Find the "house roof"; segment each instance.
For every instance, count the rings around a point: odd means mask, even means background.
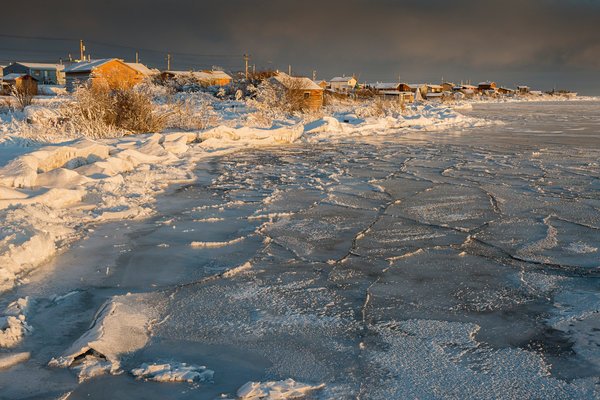
[[[330,82],[348,82],[353,79],[356,79],[353,77],[333,77]]]
[[[24,66],[27,68],[32,69],[41,69],[62,71],[65,67],[64,65],[60,64],[46,63],[24,62],[17,62],[13,63],[16,64]]]
[[[437,89],[443,89],[443,86],[435,84],[428,84],[427,87]]]
[[[151,75],[155,72],[154,71],[150,69],[145,65],[141,63],[130,63],[128,62],[124,64],[126,64],[140,73],[147,76]]]
[[[284,73],[280,72],[271,79],[274,79],[284,86],[288,88],[293,85],[293,89],[306,90],[318,90],[322,91],[324,89],[318,85],[310,79],[305,77],[292,77]]]
[[[232,79],[230,75],[229,75],[223,71],[217,70],[204,70],[195,74],[205,74],[208,78],[217,79]]]
[[[422,83],[412,83],[407,85],[409,86],[409,87],[413,89],[421,88],[422,87],[427,86],[426,84]]]
[[[223,79],[227,79],[232,80],[231,76],[223,71],[219,71],[217,70],[213,71],[209,70],[199,71],[181,71],[167,70],[162,73],[171,74],[175,76],[180,75],[188,75],[200,80]]]
[[[24,76],[29,76],[33,79],[37,81],[37,79],[27,74],[23,73],[11,73],[4,76],[3,75],[3,80],[6,81],[13,81]]]
[[[495,82],[487,81],[483,81],[485,82],[481,82],[477,85],[480,86],[485,86],[495,84]]]
[[[74,73],[81,72],[90,72],[99,67],[113,60],[121,61],[115,58],[108,58],[106,59],[102,59],[87,61],[78,62],[70,65],[65,68],[65,72],[70,72]]]
[[[373,87],[377,90],[397,90],[398,88],[401,84],[399,83],[392,83],[378,82],[373,85]]]
[[[475,89],[478,87],[473,85],[468,84],[464,84],[460,86],[465,89]]]

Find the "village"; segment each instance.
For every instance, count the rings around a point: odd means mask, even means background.
[[[276,70],[256,71],[255,67],[250,70],[247,57],[244,71],[228,72],[215,69],[202,69],[185,71],[171,69],[171,57],[165,70],[150,68],[139,61],[136,53],[136,61],[130,62],[117,58],[94,59],[85,55],[82,44],[81,59],[55,63],[48,63],[17,61],[0,67],[0,95],[8,96],[18,89],[32,95],[52,95],[72,93],[87,83],[101,80],[111,88],[130,88],[144,81],[175,88],[179,91],[203,91],[208,88],[227,89],[230,96],[239,98],[241,94],[236,90],[241,84],[249,82],[255,85],[267,80],[298,96],[299,111],[316,111],[323,107],[326,95],[332,98],[362,100],[375,98],[406,103],[426,101],[430,102],[483,101],[497,99],[532,99],[550,96],[566,98],[573,98],[578,94],[564,90],[543,92],[539,90],[533,90],[527,85],[518,85],[513,88],[500,85],[493,81],[484,81],[472,85],[470,81],[457,83],[443,80],[439,83],[367,82],[360,82],[356,76],[343,74],[326,80],[317,79],[315,71],[312,77],[295,76],[290,65],[287,73]]]

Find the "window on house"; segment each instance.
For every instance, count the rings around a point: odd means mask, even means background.
[[[310,96],[310,92],[305,92],[304,95],[304,99],[308,99]]]

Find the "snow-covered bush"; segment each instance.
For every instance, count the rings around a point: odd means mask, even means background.
[[[202,130],[215,125],[218,119],[218,115],[213,108],[212,103],[214,98],[210,95],[206,93],[198,92],[200,93],[182,93],[173,97],[172,102],[163,105],[162,107],[168,115],[166,127],[187,130]]]
[[[362,101],[359,106],[356,106],[355,113],[359,118],[371,117],[397,116],[403,114],[406,110],[406,106],[405,102],[394,99],[385,99],[378,96],[370,100]]]

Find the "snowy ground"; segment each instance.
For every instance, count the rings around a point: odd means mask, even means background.
[[[600,211],[600,130],[599,103],[495,104],[476,106],[467,118],[443,108],[423,109],[404,119],[362,119],[347,113],[273,131],[225,127],[200,134],[205,141],[195,144],[198,134],[176,133],[39,149],[17,163],[7,160],[3,170],[4,290],[0,303],[8,328],[0,355],[0,385],[6,398],[112,398],[257,399],[266,396],[342,399],[441,398],[600,398],[600,292],[598,288]],[[172,182],[181,182],[175,189],[155,197]],[[34,188],[9,187],[26,179]]]

